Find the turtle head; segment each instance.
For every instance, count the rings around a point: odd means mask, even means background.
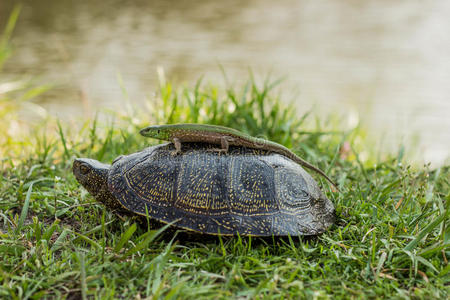
[[[152,126],[149,126],[140,130],[140,134],[146,137],[149,137],[161,140],[170,140],[170,132],[165,125],[156,125]]]
[[[116,207],[118,204],[114,197],[110,192],[108,188],[108,173],[110,169],[110,165],[104,164],[96,160],[84,158],[76,158],[73,163],[73,173],[79,183],[87,190],[99,201],[110,207]]]

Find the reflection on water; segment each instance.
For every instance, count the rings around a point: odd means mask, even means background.
[[[420,135],[419,149],[425,160],[441,164],[450,153],[450,41],[450,1],[356,1],[322,1],[306,0],[270,1],[266,0],[236,1],[137,1],[125,7],[123,1],[71,1],[29,0],[25,2],[14,37],[15,54],[5,67],[6,73],[13,78],[23,73],[36,75],[42,82],[55,83],[55,88],[38,101],[51,112],[62,115],[72,115],[74,110],[83,113],[80,94],[84,96],[92,110],[101,107],[115,108],[124,98],[117,80],[117,73],[121,74],[130,98],[139,105],[156,86],[157,77],[156,68],[162,65],[167,76],[176,81],[193,82],[203,74],[208,81],[223,82],[218,63],[224,66],[229,76],[237,83],[248,77],[248,69],[252,68],[257,75],[270,73],[288,78],[283,86],[288,90],[301,92],[297,98],[300,113],[314,106],[322,116],[334,110],[345,114],[356,111],[377,138],[384,132],[384,142],[396,148],[399,143],[412,140],[414,134]],[[0,21],[3,25],[14,1],[4,0],[0,6]]]

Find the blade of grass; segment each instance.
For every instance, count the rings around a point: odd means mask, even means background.
[[[60,221],[59,219],[56,219],[50,227],[46,230],[42,236],[42,239],[46,240],[48,242],[57,228]]]
[[[117,253],[119,253],[121,249],[122,249],[126,242],[128,242],[128,241],[136,230],[137,228],[136,223],[132,223],[134,224],[128,228],[121,236],[120,240],[119,241],[114,248],[114,252]]]
[[[435,228],[441,224],[447,216],[450,210],[446,209],[448,210],[443,214],[438,217],[428,225],[421,231],[419,233],[415,239],[414,239],[410,242],[404,247],[404,250],[409,251],[413,250],[425,236],[434,230],[434,228]]]
[[[60,121],[58,119],[57,123],[59,134],[64,150],[64,152],[65,158],[69,158],[70,156],[67,146],[67,143],[65,137]]]
[[[21,7],[21,5],[16,5],[10,15],[5,28],[1,36],[0,43],[0,70],[2,69],[3,65],[3,64],[7,59],[11,52],[8,48],[8,46],[12,33],[14,29],[20,13]]]
[[[142,250],[148,246],[151,242],[163,232],[175,222],[171,222],[173,223],[169,223],[157,230],[145,233],[139,238],[143,238],[143,240],[134,247],[130,249],[125,253],[124,253],[122,257],[124,258],[129,256],[137,252]]]
[[[93,246],[98,249],[102,249],[101,245],[90,238],[80,233],[76,232],[73,232],[77,235],[83,240]]]
[[[52,253],[53,252],[59,249],[63,244],[63,242],[65,238],[70,232],[70,230],[66,228],[67,229],[64,229],[62,233],[61,233],[53,244],[51,248]]]
[[[81,290],[82,298],[83,300],[87,300],[87,286],[86,277],[85,258],[84,253],[77,253],[79,264],[80,270]]]
[[[28,189],[25,200],[18,223],[17,227],[16,232],[20,232],[21,229],[23,225],[28,214],[29,205],[31,196],[31,193],[33,188],[33,184],[31,184]]]
[[[447,275],[450,271],[450,264],[448,264],[439,274],[438,276],[441,277],[443,277]]]

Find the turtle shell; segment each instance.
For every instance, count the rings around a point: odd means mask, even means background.
[[[134,213],[150,217],[159,221],[167,223],[174,222],[175,226],[203,233],[230,235],[236,234],[257,236],[314,235],[324,232],[334,221],[335,211],[332,203],[323,195],[314,179],[299,165],[288,158],[272,152],[231,146],[227,154],[211,151],[209,144],[184,143],[181,153],[174,155],[173,144],[165,144],[148,148],[140,152],[121,157],[112,164],[108,177],[108,186],[112,194],[124,208]]]

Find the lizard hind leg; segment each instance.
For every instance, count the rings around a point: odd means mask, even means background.
[[[221,142],[221,152],[227,153],[229,149],[229,137],[227,136],[222,136],[220,140]]]
[[[228,153],[229,147],[229,142],[233,142],[231,141],[235,140],[231,137],[227,136],[223,136],[220,138],[220,142],[221,148],[214,148],[208,149],[208,151],[212,151],[222,153]]]

